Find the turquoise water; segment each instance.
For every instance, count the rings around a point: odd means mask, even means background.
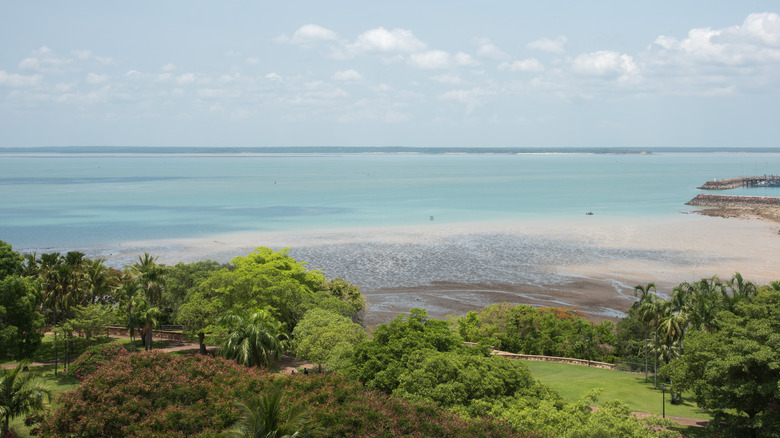
[[[188,155],[24,155],[0,154],[0,238],[21,251],[88,248],[130,241],[207,236],[232,232],[257,231],[292,232],[307,230],[388,227],[434,221],[448,224],[501,220],[531,220],[579,216],[588,211],[608,217],[667,216],[691,209],[683,204],[700,192],[696,187],[710,179],[780,172],[780,154],[705,154],[607,155],[564,154],[516,155],[312,154]],[[778,197],[778,188],[731,190],[723,193]]]

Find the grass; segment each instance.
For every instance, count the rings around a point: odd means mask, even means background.
[[[67,377],[63,375],[61,366],[57,376],[54,375],[54,364],[34,367],[30,368],[40,373],[40,377],[51,391],[51,398],[50,409],[54,409],[58,406],[57,401],[57,396],[61,393],[76,388],[80,382],[79,378],[72,377]],[[19,437],[26,437],[30,436],[29,429],[24,423],[24,417],[17,417],[11,421],[10,426],[12,431]]]
[[[644,375],[639,375],[625,372],[574,365],[535,361],[523,361],[534,377],[557,391],[568,401],[576,401],[589,390],[596,388],[602,388],[599,398],[599,402],[618,399],[628,404],[632,411],[652,413],[661,416],[663,411],[662,400],[662,391],[653,388],[652,376],[646,384]],[[682,417],[708,420],[712,417],[707,413],[702,413],[701,409],[693,402],[690,394],[683,394],[683,403],[675,405],[669,404],[669,395],[667,391],[665,407],[667,417]]]

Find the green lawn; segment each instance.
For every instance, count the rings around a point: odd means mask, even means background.
[[[652,413],[660,416],[662,412],[662,391],[653,389],[652,375],[646,384],[644,375],[638,375],[625,372],[586,367],[584,366],[535,361],[523,361],[535,378],[559,392],[566,400],[576,401],[589,390],[596,388],[602,388],[599,398],[599,402],[618,399],[626,402],[633,411]],[[669,393],[666,392],[666,417],[682,417],[702,419],[711,419],[710,415],[702,412],[700,408],[696,406],[689,395],[684,394],[682,404],[672,406],[669,402]]]

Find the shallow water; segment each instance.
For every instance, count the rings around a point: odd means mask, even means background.
[[[0,155],[0,238],[21,252],[82,251],[91,257],[105,257],[109,265],[122,267],[147,251],[166,263],[207,259],[226,261],[260,246],[291,249],[291,254],[330,276],[351,280],[368,292],[449,282],[485,285],[527,284],[555,289],[580,278],[600,280],[617,296],[628,293],[638,280],[675,282],[742,270],[765,280],[780,271],[773,249],[777,236],[765,226],[680,214],[693,209],[683,204],[702,191],[695,189],[707,180],[766,173],[780,174],[780,154],[688,154],[646,155],[527,154],[523,155],[417,155],[413,154],[303,155]],[[779,188],[734,189],[723,193],[778,196]],[[460,292],[459,300],[479,300],[473,292]]]

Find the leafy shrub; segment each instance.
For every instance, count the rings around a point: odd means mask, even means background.
[[[122,344],[116,343],[109,343],[111,344],[99,345],[89,347],[86,351],[70,364],[66,371],[67,376],[83,379],[92,374],[102,365],[112,360],[117,357],[126,355],[129,353]]]
[[[492,345],[497,349],[515,353],[589,359],[600,361],[615,359],[612,355],[615,341],[614,325],[610,320],[595,324],[585,319],[586,315],[573,309],[549,308],[535,308],[528,305],[514,305],[507,303],[489,305],[477,312],[472,311],[458,320],[458,333],[467,341]]]

